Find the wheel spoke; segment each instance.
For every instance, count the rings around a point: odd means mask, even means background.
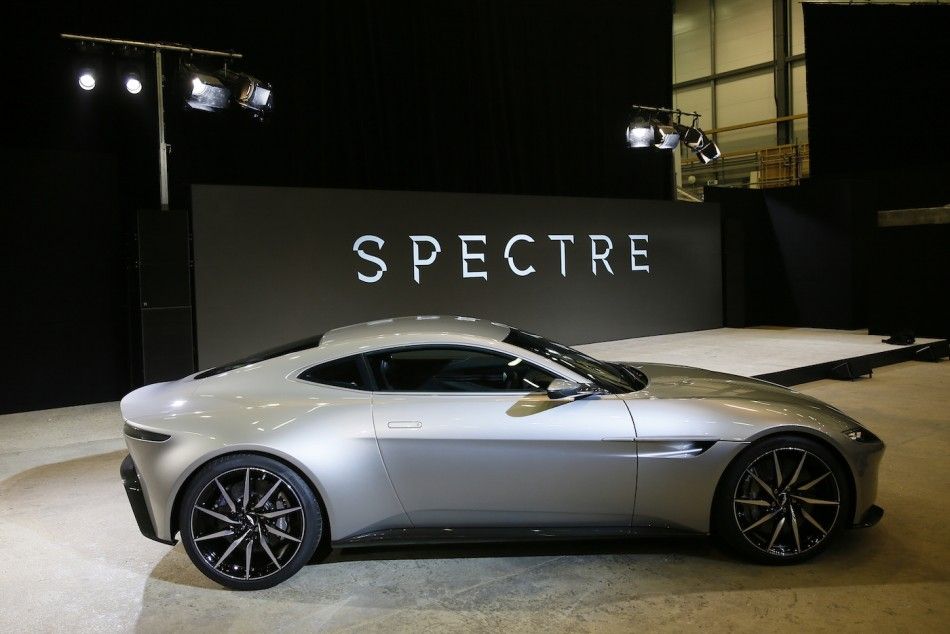
[[[281,480],[278,480],[264,496],[260,498],[253,508],[255,510],[260,508],[264,506],[270,497],[282,482]]]
[[[195,506],[194,508],[207,514],[219,520],[229,524],[238,524],[241,523],[222,514],[200,506]]]
[[[806,458],[808,454],[804,452],[803,453],[802,457],[792,477],[789,481],[787,487],[786,485],[786,490],[792,487],[797,481],[799,477]]]
[[[226,490],[221,484],[217,478],[215,478],[214,481],[221,493],[226,503],[230,509],[232,513],[236,512],[236,507],[234,502]]]
[[[275,511],[260,514],[260,516],[266,518],[271,519],[285,515],[295,511],[302,510],[303,507],[297,506],[290,508],[282,509]]]
[[[838,501],[827,500],[823,500],[801,496],[792,494],[791,497],[792,497],[808,504],[817,505],[839,505]]]
[[[242,510],[247,511],[248,500],[250,491],[250,469],[248,468],[245,473],[245,477],[244,490],[242,504]]]
[[[806,521],[810,523],[821,532],[823,536],[827,535],[827,531],[808,513],[806,509],[802,508],[801,512]]]
[[[251,530],[248,530],[237,539],[233,541],[221,556],[214,565],[214,568],[218,568],[221,564],[240,544],[246,537]]]
[[[821,481],[832,473],[829,471],[797,489],[799,491],[806,491],[810,489]]]
[[[232,535],[234,534],[234,531],[230,529],[226,529],[221,531],[195,538],[195,542],[203,541]]]
[[[269,525],[265,525],[265,529],[269,532],[280,537],[299,543],[301,540],[290,535],[284,532]]]
[[[260,534],[260,539],[259,540],[265,552],[271,560],[277,567],[279,570],[282,566],[272,552],[268,544],[267,539],[263,534]]]
[[[786,517],[782,517],[777,524],[767,548],[769,550],[771,550],[781,531],[784,525]]]
[[[790,514],[793,533],[795,541],[797,553],[801,551],[801,547],[797,517],[794,508],[790,506]]]
[[[752,471],[747,471],[752,477],[769,495],[773,500],[777,498],[776,497],[772,488],[768,485]]]
[[[253,544],[253,540],[248,540],[245,550],[245,579],[250,579],[250,568],[252,552]]]
[[[749,526],[742,530],[743,534],[761,525],[775,517],[780,511],[780,510],[771,513],[762,517],[758,520]]]
[[[776,489],[779,489],[781,487],[783,478],[782,479],[782,474],[778,459],[777,450],[772,452],[773,454],[774,463],[776,475]]]
[[[772,503],[763,500],[749,499],[734,499],[735,503],[745,504],[749,505],[767,507],[771,507]]]

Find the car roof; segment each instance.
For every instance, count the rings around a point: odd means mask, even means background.
[[[420,337],[433,337],[437,339],[456,336],[463,338],[477,337],[497,342],[503,341],[508,335],[511,327],[486,320],[460,316],[422,315],[383,319],[333,329],[324,334],[320,344],[321,348],[380,338],[413,339]]]

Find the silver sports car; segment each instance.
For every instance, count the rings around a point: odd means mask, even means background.
[[[692,368],[644,363],[607,363],[542,337],[493,322],[462,317],[424,316],[375,321],[338,329],[174,381],[146,386],[126,396],[121,404],[129,453],[120,470],[133,511],[143,535],[173,545],[178,534],[195,565],[212,580],[236,589],[263,589],[285,580],[312,558],[321,541],[339,547],[442,541],[612,538],[665,532],[713,533],[736,552],[765,563],[795,563],[817,554],[842,528],[873,525],[884,512],[874,504],[883,442],[846,414],[813,398],[767,382]]]

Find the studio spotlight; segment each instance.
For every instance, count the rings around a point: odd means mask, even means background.
[[[655,147],[662,149],[672,149],[676,147],[680,140],[680,134],[673,125],[659,124],[655,126]]]
[[[272,87],[268,84],[248,75],[241,73],[228,73],[227,75],[234,89],[238,105],[251,111],[258,117],[273,111],[273,100]]]
[[[140,93],[143,87],[139,76],[135,73],[129,73],[125,78],[125,87],[129,93],[135,95]]]
[[[85,91],[90,91],[94,89],[96,85],[95,77],[93,71],[86,68],[85,70],[81,71],[78,79],[79,87]]]
[[[213,75],[202,72],[192,67],[187,67],[190,90],[185,102],[189,107],[200,110],[212,112],[228,108],[231,96],[231,92],[220,79]]]
[[[679,126],[681,142],[689,148],[695,150],[705,145],[708,141],[704,133],[698,128],[694,126],[690,127],[683,126]]]
[[[637,116],[628,126],[626,133],[628,145],[632,148],[647,148],[654,144],[654,140],[655,134],[653,125],[648,121],[642,117]]]
[[[695,150],[696,155],[702,163],[707,164],[715,160],[719,159],[722,155],[720,150],[716,144],[710,140],[703,146]]]
[[[699,160],[703,163],[707,164],[721,157],[721,152],[718,147],[700,128],[696,127],[696,120],[689,127],[677,124],[676,128],[680,135],[681,142],[694,152]]]

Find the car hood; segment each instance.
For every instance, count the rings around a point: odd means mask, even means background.
[[[823,432],[842,431],[859,425],[854,420],[836,408],[812,397],[782,386],[756,379],[691,367],[649,363],[623,363],[642,372],[650,379],[644,389],[623,396],[635,419],[639,436],[678,437],[695,436],[735,440],[748,440],[778,427],[793,428],[806,427]]]
[[[707,398],[761,400],[775,402],[800,402],[821,403],[818,400],[783,386],[757,379],[693,367],[653,363],[622,363],[624,365],[638,369],[648,377],[649,382],[645,389],[652,397],[670,399]]]

